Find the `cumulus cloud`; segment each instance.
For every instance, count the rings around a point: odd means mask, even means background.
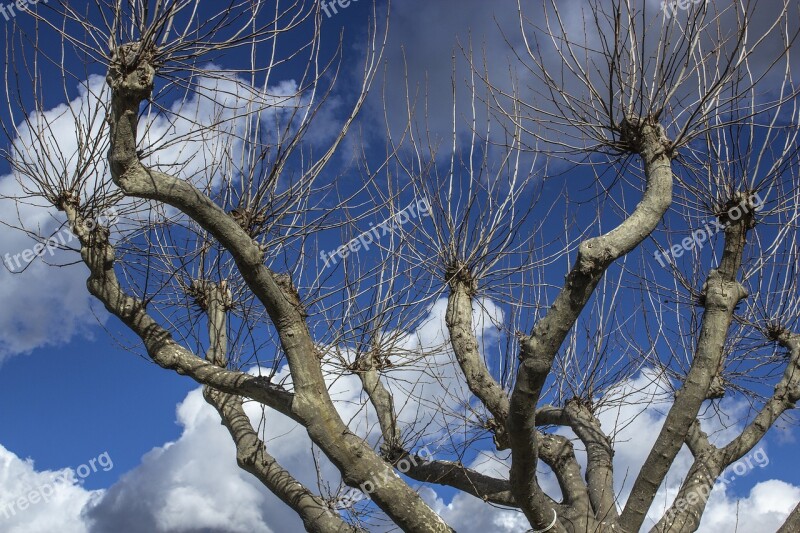
[[[207,405],[199,389],[189,393],[187,397],[178,407],[178,422],[184,431],[178,440],[155,449],[144,456],[140,465],[111,487],[102,499],[86,511],[89,532],[117,531],[121,533],[215,531],[267,533],[274,531],[296,530],[300,521],[273,496],[237,466],[235,447],[214,409]],[[294,444],[304,447],[298,438]]]
[[[650,452],[672,404],[672,389],[663,375],[646,368],[636,376],[610,389],[600,401],[598,417],[605,432],[611,436],[614,444],[614,484],[621,506],[627,501],[635,478]],[[714,533],[720,531],[735,531],[737,522],[739,531],[775,531],[800,499],[800,488],[777,480],[755,484],[746,497],[738,498],[730,493],[734,477],[727,470],[714,486],[698,531],[702,533]],[[726,445],[743,430],[741,422],[748,407],[745,401],[724,399],[720,408],[711,415],[701,418],[701,425],[712,443],[718,446]],[[643,529],[648,530],[659,520],[672,503],[686,474],[693,463],[693,456],[685,445],[676,458],[650,509]],[[741,460],[743,468],[749,457],[751,462],[743,472],[744,477],[755,469],[765,467],[770,463],[765,444],[761,444]],[[557,432],[573,439],[577,457],[585,471],[586,456],[581,444],[570,430],[561,429]],[[550,495],[558,494],[551,477],[541,485]],[[734,463],[730,469],[738,468]]]
[[[748,497],[738,498],[728,494],[724,486],[718,491],[713,492],[709,499],[708,507],[702,519],[699,529],[700,533],[712,533],[722,531],[776,531],[783,523],[788,515],[800,499],[800,488],[778,480],[769,480],[755,485],[750,491]]]
[[[443,499],[433,490],[426,488],[420,492],[428,504],[443,517],[446,522],[458,532],[473,533],[479,533],[488,531],[497,532],[522,532],[531,528],[521,511],[502,509],[488,505],[483,501],[468,494],[460,493],[454,496],[450,503],[445,503]]]
[[[114,530],[120,533],[217,531],[224,532],[302,531],[302,524],[292,511],[235,464],[235,448],[225,428],[220,424],[218,414],[203,400],[201,390],[191,392],[178,408],[178,422],[184,430],[177,441],[158,448],[144,456],[142,464],[109,489],[102,499],[87,508],[85,513],[90,533]],[[300,481],[313,490],[318,490],[320,477],[331,492],[325,496],[341,495],[349,489],[342,487],[338,473],[326,458],[316,451],[316,462],[312,457],[312,444],[304,430],[288,419],[249,402],[245,407],[254,425],[268,428],[266,436],[270,453]],[[377,439],[373,413],[362,397],[360,381],[353,376],[329,380],[331,394],[343,419],[349,421],[352,429],[373,441]],[[409,334],[409,342],[441,340],[444,308],[435,303],[431,309],[431,316],[419,330]],[[436,381],[420,389],[423,399],[436,394]],[[417,405],[417,413],[432,411],[434,407]],[[450,514],[458,512],[462,505],[459,499],[453,506]],[[406,370],[405,378],[418,379],[413,370]],[[285,367],[275,379],[289,378]],[[409,396],[406,409],[415,409]],[[432,490],[426,489],[429,498],[437,497]],[[472,507],[481,503],[477,500],[469,503]],[[358,506],[370,505],[366,499]],[[436,505],[447,509],[440,501]]]
[[[32,461],[22,459],[0,446],[0,505],[6,505],[38,486],[55,484],[52,498],[6,517],[0,509],[0,528],[11,533],[66,532],[254,531],[259,532],[302,530],[296,515],[236,465],[234,445],[214,410],[205,403],[199,390],[194,390],[178,407],[178,422],[182,428],[181,438],[146,453],[141,464],[106,491],[87,491],[79,483],[53,483],[63,471],[37,471]],[[466,9],[464,2],[411,0],[393,3],[393,43],[407,43],[404,49],[391,45],[388,51],[389,101],[401,101],[405,85],[404,62],[414,67],[409,85],[429,83],[432,108],[449,110],[451,95],[451,52],[459,40],[466,46],[471,37],[477,51],[484,46],[487,57],[505,59],[507,51],[506,37],[517,43],[515,10],[497,9],[498,3],[476,2]],[[21,275],[0,268],[0,298],[7,302],[27,301],[26,306],[4,306],[0,312],[0,359],[42,346],[60,344],[78,335],[89,335],[100,311],[85,289],[86,269],[81,265],[56,270],[37,260]],[[266,93],[246,87],[232,77],[218,79],[192,98],[173,104],[171,120],[163,116],[146,117],[147,136],[160,150],[151,156],[150,162],[168,164],[181,161],[188,176],[201,176],[211,161],[220,161],[220,146],[194,135],[196,121],[207,124],[223,116],[233,136],[246,128],[237,111],[245,100],[294,103],[295,85],[288,81]],[[416,331],[407,333],[398,344],[410,352],[427,350],[426,360],[390,372],[401,421],[412,431],[435,420],[444,435],[448,421],[440,418],[443,407],[454,411],[469,394],[446,346],[445,301],[440,299],[429,308],[429,319]],[[658,377],[646,372],[610,391],[600,418],[604,428],[615,436],[615,482],[624,500],[671,403],[662,396],[666,386]],[[775,480],[755,484],[746,497],[736,498],[724,485],[713,492],[700,530],[774,530],[800,497],[800,488]],[[304,484],[316,491],[319,476],[311,457],[314,450],[304,430],[282,417],[249,403],[246,410],[257,425],[266,417],[270,452]],[[528,528],[519,512],[493,508],[468,495],[458,494],[448,501],[433,488],[423,488],[423,495],[459,532],[518,531]],[[51,136],[40,144],[66,153],[65,168],[42,169],[53,175],[76,167],[74,113],[81,116],[102,97],[103,78],[90,78],[73,101],[46,112]],[[49,236],[64,220],[50,208],[10,201],[26,192],[11,175],[0,178],[0,223],[23,226],[41,236]],[[354,376],[332,381],[330,389],[344,418],[351,421],[359,434],[376,439],[375,420]],[[690,462],[691,456],[683,450],[658,499],[669,502]],[[507,475],[506,460],[486,449],[470,466],[493,475]],[[492,323],[503,321],[500,309],[487,300],[473,318],[482,335],[489,335]],[[0,232],[0,253],[18,253],[36,242],[20,232]],[[490,75],[501,84],[508,82],[505,60],[490,61]],[[449,111],[431,117],[433,132],[446,132],[451,125]],[[723,441],[732,428],[708,419],[703,427]],[[319,460],[322,478],[336,486],[338,475],[324,458]],[[390,106],[391,120],[401,124],[405,118],[404,106]],[[101,158],[91,189],[108,178]],[[77,257],[58,251],[53,262],[70,262]],[[552,494],[558,493],[552,477],[546,477],[542,485]],[[227,170],[236,169],[237,156],[226,160]],[[262,117],[266,121],[281,121],[280,112]],[[21,131],[22,140],[38,138],[31,132]],[[459,98],[469,98],[465,92],[459,79]],[[496,26],[510,30],[504,38]],[[241,156],[241,145],[232,154]]]
[[[79,258],[62,250],[75,247],[76,240],[59,239],[59,251],[52,247],[37,258],[29,262],[34,245],[52,236],[62,227],[64,219],[42,199],[29,196],[36,188],[22,177],[10,174],[0,177],[0,226],[22,229],[0,231],[0,254],[4,263],[0,270],[0,297],[6,302],[26,302],[25,305],[4,305],[0,311],[0,361],[11,355],[28,352],[38,347],[57,345],[68,341],[77,335],[88,335],[96,321],[95,316],[103,316],[102,306],[92,301],[84,285],[88,272],[85,267],[55,268],[44,263],[64,265]],[[94,77],[79,87],[79,94],[74,100],[42,113],[32,113],[29,124],[19,124],[13,148],[17,165],[53,184],[62,176],[72,176],[77,165],[77,133],[73,117],[79,117],[90,131],[97,127],[88,123],[89,111],[96,108],[101,79]],[[40,236],[36,240],[29,235]]]
[[[236,464],[235,448],[216,411],[203,400],[201,390],[191,391],[177,409],[177,422],[183,428],[180,438],[146,453],[138,467],[126,474],[105,493],[98,492],[93,499],[78,486],[69,511],[77,532],[98,533],[115,530],[120,533],[220,531],[229,532],[261,532],[302,530],[302,525],[295,514]],[[250,401],[244,407],[256,427],[268,428],[265,435],[270,453],[300,481],[313,490],[318,490],[320,479],[324,479],[326,496],[340,495],[345,491],[337,471],[317,450],[314,461],[312,445],[305,431],[292,421]],[[401,343],[411,351],[421,349],[431,350],[442,379],[428,380],[417,389],[396,391],[405,399],[397,403],[409,411],[405,418],[413,425],[412,413],[416,413],[424,419],[436,411],[435,396],[443,396],[449,380],[456,381],[451,355],[440,348],[446,339],[445,306],[441,300],[430,305],[428,316],[417,330],[407,333]],[[373,441],[377,439],[374,415],[364,399],[360,381],[354,376],[337,377],[330,371],[329,385],[331,394],[343,419],[349,421],[353,430]],[[482,325],[479,335],[501,317],[500,311],[489,301],[475,307],[475,323]],[[401,371],[398,380],[420,381],[425,368],[421,364]],[[443,405],[456,405],[458,396],[451,394]],[[288,370],[284,367],[275,379],[288,378]],[[48,507],[55,517],[68,511]],[[459,499],[449,513],[457,512],[461,504]],[[36,532],[31,524],[25,524],[28,532]],[[414,396],[418,396],[422,403],[414,403]],[[471,506],[479,503],[466,500]]]
[[[0,444],[0,529],[7,533],[42,533],[56,531],[64,533],[89,533],[82,511],[97,502],[105,491],[90,491],[83,488],[73,470],[68,468],[55,471],[37,471],[32,460],[22,460]]]

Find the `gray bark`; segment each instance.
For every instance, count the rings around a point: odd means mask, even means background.
[[[512,492],[533,526],[538,529],[546,528],[552,519],[554,510],[541,490],[536,479],[537,442],[540,437],[536,430],[535,411],[545,381],[550,371],[557,352],[609,265],[632,250],[653,231],[671,203],[673,178],[670,166],[669,143],[661,127],[649,120],[628,119],[623,129],[627,141],[643,160],[646,179],[646,188],[643,198],[632,214],[616,228],[606,234],[587,240],[580,245],[575,265],[567,276],[565,285],[548,312],[536,325],[531,334],[521,340],[520,363],[515,386],[511,398],[510,411],[506,426],[511,441],[512,457],[511,478]],[[567,531],[560,522],[553,531]]]
[[[298,296],[278,285],[275,274],[264,265],[262,251],[240,226],[210,199],[184,180],[144,167],[137,157],[136,142],[139,105],[152,93],[155,71],[146,53],[140,53],[138,44],[126,45],[115,51],[107,78],[112,91],[111,101],[109,162],[114,183],[130,196],[157,200],[176,207],[193,219],[223,245],[232,255],[246,283],[266,309],[276,329],[293,378],[294,398],[291,407],[293,416],[305,427],[310,437],[339,469],[345,483],[353,487],[368,483],[373,483],[372,499],[394,522],[406,531],[433,532],[451,531],[442,519],[361,439],[350,431],[338,415],[329,396],[315,348],[305,322]]]
[[[324,500],[312,493],[300,483],[267,452],[265,444],[258,436],[245,412],[242,397],[217,391],[205,385],[204,397],[217,411],[236,445],[238,466],[258,479],[274,494],[297,513],[307,531],[317,533],[352,533],[360,530],[341,519]],[[219,285],[201,282],[207,294],[205,311],[208,319],[209,347],[206,360],[223,368],[227,363],[227,313],[231,304],[230,295],[223,283]]]
[[[509,411],[509,400],[505,391],[492,377],[479,351],[478,344],[473,331],[472,314],[472,301],[474,280],[470,279],[469,274],[463,269],[452,274],[449,282],[450,292],[446,314],[446,324],[448,328],[452,348],[470,390],[486,407],[494,416],[495,445],[500,450],[508,449],[509,445],[504,425]]]
[[[800,530],[800,503],[798,503],[782,526],[776,533],[794,533]]]
[[[727,227],[725,233],[725,247],[719,268],[710,272],[707,279],[703,305],[705,310],[697,347],[690,369],[668,413],[661,431],[634,483],[630,497],[620,518],[620,524],[626,532],[638,531],[654,498],[670,467],[685,441],[703,403],[709,396],[713,381],[722,362],[724,345],[733,317],[735,307],[748,293],[737,280],[747,235],[752,219],[750,214]]]
[[[794,408],[800,399],[800,336],[783,331],[776,335],[775,341],[789,351],[790,360],[782,378],[775,388],[773,396],[769,399],[749,425],[739,435],[723,448],[717,448],[710,444],[705,436],[699,428],[699,422],[695,421],[687,437],[687,442],[695,455],[696,460],[690,469],[673,504],[651,531],[662,533],[690,533],[698,528],[713,485],[727,468],[744,457],[757,445],[777,420],[787,411]],[[790,515],[786,523],[798,520]]]

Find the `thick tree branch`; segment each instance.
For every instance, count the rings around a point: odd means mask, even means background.
[[[545,381],[558,351],[609,265],[635,248],[654,230],[671,203],[673,178],[670,163],[670,149],[663,128],[650,118],[625,120],[623,136],[633,151],[639,153],[644,164],[646,186],[643,198],[629,217],[609,233],[584,241],[580,246],[575,264],[567,276],[565,285],[549,311],[535,326],[530,336],[522,337],[519,369],[510,404],[510,412],[506,426],[511,439],[512,457],[511,481],[514,494],[532,525],[537,528],[547,527],[552,519],[553,510],[542,496],[536,478],[537,449],[535,425],[535,410]]]
[[[788,350],[788,359],[786,368],[781,379],[775,387],[773,394],[761,409],[754,419],[743,431],[739,436],[722,449],[724,460],[729,464],[744,456],[764,437],[766,433],[785,412],[796,407],[800,397],[800,335],[782,331],[777,336],[775,340],[780,345]]]
[[[236,445],[238,465],[258,479],[273,493],[296,512],[303,522],[306,531],[317,533],[352,533],[360,530],[345,522],[338,514],[334,513],[323,499],[312,493],[277,462],[267,451],[264,443],[255,431],[246,413],[240,396],[219,392],[207,386],[203,390],[205,400],[216,409]],[[227,365],[227,313],[233,301],[224,281],[218,285],[200,280],[207,297],[205,310],[208,320],[209,347],[206,358],[210,362],[221,367]]]
[[[586,479],[591,506],[597,520],[615,521],[618,517],[613,489],[613,457],[614,453],[609,439],[602,430],[600,423],[586,405],[576,399],[568,402],[564,408],[558,408],[551,406],[543,406],[536,411],[536,425],[558,425],[570,427],[586,448],[587,460]]]
[[[707,502],[707,498],[720,475],[730,466],[741,459],[754,448],[783,413],[796,407],[796,403],[800,400],[800,335],[780,331],[775,336],[775,341],[789,350],[789,360],[781,380],[777,384],[773,395],[762,408],[751,423],[744,429],[742,433],[723,448],[718,449],[708,444],[703,446],[687,476],[672,506],[654,528],[656,532],[687,533],[694,531],[698,528]],[[696,427],[700,425],[695,421],[692,427],[693,432],[697,432]]]
[[[779,529],[776,533],[794,533],[800,530],[800,503],[793,509],[793,510],[787,518],[783,525]]]
[[[301,484],[268,453],[263,442],[253,429],[252,425],[243,408],[241,398],[230,394],[222,393],[206,387],[204,391],[204,397],[219,413],[237,448],[237,462],[240,467],[254,476],[300,516],[307,531],[323,533],[337,533],[363,531],[347,523],[329,507],[325,500],[314,494]]]
[[[580,516],[592,514],[589,495],[586,487],[582,479],[581,469],[575,456],[573,446],[569,439],[563,436],[545,433],[539,433],[538,438],[539,446],[538,455],[554,472],[558,481],[564,499],[562,503],[563,507]],[[565,509],[560,509],[562,515]]]
[[[143,302],[132,297],[124,292],[117,279],[113,266],[115,258],[114,249],[108,241],[108,232],[102,227],[89,232],[73,203],[66,201],[62,206],[81,243],[81,255],[90,272],[87,284],[89,292],[104,304],[107,311],[116,316],[141,339],[151,359],[160,366],[190,377],[200,384],[210,386],[223,392],[244,396],[264,404],[287,416],[299,421],[293,412],[293,394],[263,378],[242,372],[227,370],[200,358],[187,349],[175,342],[170,333],[159,325],[146,311]]]
[[[509,507],[517,507],[516,503],[511,492],[508,480],[496,478],[483,474],[465,467],[460,463],[452,461],[440,460],[427,460],[421,459],[416,461],[405,474],[411,478],[421,482],[450,486],[488,502]]]
[[[690,450],[695,458],[697,458],[701,455],[708,452],[713,449],[706,433],[702,431],[701,425],[699,420],[695,419],[692,424],[687,434],[685,441]]]
[[[508,449],[509,444],[504,425],[509,411],[509,400],[505,390],[493,379],[481,356],[473,330],[472,313],[472,300],[474,293],[474,280],[470,279],[469,274],[462,268],[449,274],[450,293],[445,319],[448,328],[451,346],[470,390],[486,407],[494,417],[495,445],[500,450]]]
[[[188,182],[145,167],[135,154],[139,104],[152,93],[155,74],[148,50],[139,50],[139,42],[119,47],[114,53],[107,79],[112,89],[111,142],[109,157],[113,181],[126,195],[160,201],[175,207],[190,217],[222,244],[231,254],[244,280],[265,308],[276,329],[292,375],[295,397],[291,408],[311,438],[338,468],[345,483],[354,487],[368,482],[373,484],[372,500],[401,528],[422,532],[444,532],[452,530],[363,440],[351,432],[338,414],[329,395],[315,347],[306,323],[298,295],[289,280],[281,279],[263,264],[262,250],[240,226],[209,198]]]
[[[372,350],[359,356],[356,362],[356,372],[376,412],[384,441],[383,450],[384,455],[390,456],[394,455],[396,450],[402,450],[401,434],[398,428],[393,397],[380,380],[380,374],[377,369],[378,348],[374,345]]]
[[[754,223],[751,211],[729,224],[725,231],[725,246],[719,268],[710,272],[705,285],[703,306],[705,310],[695,356],[685,380],[678,391],[658,437],[634,483],[630,497],[620,518],[620,524],[625,531],[632,532],[639,530],[658,489],[686,439],[704,401],[708,399],[711,386],[723,360],[725,340],[732,321],[735,307],[748,293],[736,279],[741,264],[747,233]],[[734,198],[738,202],[742,198]]]
[[[380,380],[380,375],[376,368],[376,350],[362,355],[357,360],[356,369],[373,407],[376,411],[384,440],[383,453],[392,464],[397,465],[400,460],[407,459],[403,465],[408,465],[407,476],[418,481],[450,486],[492,503],[512,507],[516,507],[508,481],[488,476],[467,468],[458,462],[425,458],[410,454],[403,445],[397,423],[392,396]]]

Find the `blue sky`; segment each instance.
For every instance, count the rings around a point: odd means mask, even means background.
[[[205,531],[301,531],[300,523],[289,510],[236,467],[231,442],[190,379],[162,369],[149,361],[133,336],[89,297],[85,287],[86,268],[59,255],[67,265],[60,268],[34,263],[28,271],[14,276],[0,269],[0,299],[8,303],[0,317],[0,418],[0,493],[14,494],[51,481],[56,472],[75,468],[107,451],[114,467],[92,473],[81,484],[64,489],[57,504],[36,504],[5,523],[0,512],[0,531],[28,532],[51,531],[54,524],[68,532]],[[390,128],[396,133],[404,121],[404,105],[394,103],[402,97],[406,61],[410,86],[427,86],[430,131],[446,136],[451,124],[451,69],[453,52],[470,39],[486,52],[490,74],[500,79],[509,61],[504,33],[517,45],[515,2],[395,0],[392,7],[385,79],[380,78],[360,120],[329,171],[347,187],[357,185],[363,176],[351,159],[363,133],[369,161],[379,161],[384,151],[381,92],[386,90]],[[796,461],[797,428],[788,421],[772,431],[761,445],[768,458],[712,495],[704,531],[723,531],[739,508],[740,524],[776,524],[800,498],[800,470]],[[332,52],[343,30],[342,75],[312,143],[325,144],[354,98],[372,2],[361,0],[324,21],[324,50]],[[668,405],[655,399],[664,383],[645,369],[620,385],[636,391],[639,406],[612,402],[604,416],[604,425],[619,417],[631,422],[619,435],[617,474],[622,478],[640,464]],[[521,531],[524,523],[519,514],[490,508],[450,490],[420,489],[430,503],[460,532]],[[544,182],[542,204],[554,200],[568,188],[573,202],[550,213],[558,223],[548,227],[543,235],[558,236],[563,218],[572,217],[576,227],[592,225],[595,212],[583,210],[581,202],[593,198],[595,177],[584,167],[555,172]],[[402,331],[402,344],[433,346],[440,340],[444,322],[444,300],[433,295],[420,304],[412,324],[399,319],[393,325]],[[688,225],[678,204],[658,233],[630,258],[630,265],[641,265],[661,281],[670,278],[651,258],[657,243],[664,247],[697,226],[692,221],[708,219],[694,212]],[[308,483],[315,482],[307,438],[286,422],[274,418],[274,435],[290,435],[275,446],[274,454]],[[70,54],[67,59],[76,79],[64,81],[69,99],[59,90],[42,92],[47,110],[79,97],[78,83],[105,72],[98,64],[86,65]],[[495,322],[508,318],[510,308],[489,297],[473,310],[481,340],[496,342]],[[747,407],[745,398],[733,397],[723,401],[732,419],[706,421],[721,441],[732,435]],[[3,223],[14,223],[14,204],[6,198],[16,190],[7,165],[0,163],[0,199]],[[1,228],[0,253],[24,249],[33,242],[16,230]],[[503,472],[504,462],[483,445],[471,464],[488,472]],[[345,379],[331,386],[343,404],[356,400],[353,384]],[[332,250],[346,241],[340,231],[330,231],[322,236],[324,249]],[[300,67],[294,63],[281,70],[270,86],[298,77]],[[669,493],[690,463],[685,449],[669,482]],[[638,198],[636,191],[616,192],[615,200],[631,206]],[[44,66],[42,83],[55,86],[59,71]],[[12,21],[32,35],[33,20],[23,13]],[[244,58],[223,56],[214,59],[224,68],[235,68]],[[282,42],[287,50],[305,41],[302,34]],[[467,76],[463,58],[456,60],[460,82]],[[234,494],[214,494],[217,480]],[[549,280],[563,279],[563,268],[548,272]],[[46,49],[57,55],[58,42],[44,41]],[[602,217],[606,227],[616,219],[611,211]],[[30,222],[53,226],[45,215]],[[398,203],[405,206],[414,197],[406,192]],[[191,501],[202,502],[209,511],[200,513]],[[368,220],[383,220],[386,214],[362,219],[364,231]],[[638,328],[630,340],[647,340]],[[381,261],[379,256],[366,256],[365,264]],[[0,121],[10,121],[6,108],[1,109]],[[22,92],[22,105],[30,105],[31,97]],[[16,51],[18,61],[29,52],[22,48]],[[618,276],[621,267],[613,267],[608,276]],[[91,507],[92,526],[83,512]],[[210,15],[215,3],[202,4]],[[551,476],[544,487],[556,489]],[[647,5],[656,10],[659,2],[648,0]],[[432,386],[424,395],[439,395]],[[535,169],[543,164],[527,159]],[[611,184],[613,175],[600,178]],[[704,253],[711,259],[711,245]]]

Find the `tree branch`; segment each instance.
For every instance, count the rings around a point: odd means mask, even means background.
[[[104,304],[107,311],[116,316],[141,339],[151,359],[162,368],[173,370],[182,375],[187,375],[200,384],[210,386],[220,391],[247,397],[270,407],[296,421],[300,421],[293,411],[294,394],[263,378],[242,372],[227,370],[200,358],[184,347],[175,342],[170,333],[159,325],[146,311],[144,303],[125,293],[119,283],[114,271],[115,251],[109,242],[107,229],[98,227],[92,233],[86,227],[85,222],[71,202],[66,201],[62,206],[81,243],[81,255],[90,272],[87,284],[88,291]]]
[[[345,522],[338,514],[334,513],[323,499],[312,493],[286,470],[267,452],[265,444],[255,431],[246,413],[240,396],[219,392],[205,385],[203,392],[205,400],[216,409],[236,445],[238,466],[253,475],[273,493],[296,512],[301,519],[307,531],[317,533],[352,533],[361,530]],[[232,302],[225,281],[218,284],[201,281],[207,295],[205,309],[208,320],[209,348],[207,354],[208,361],[221,367],[227,366],[227,314]]]
[[[775,336],[775,341],[790,351],[790,358],[782,378],[776,386],[773,395],[741,434],[720,450],[709,444],[703,445],[701,454],[695,454],[696,458],[671,507],[654,528],[654,531],[676,533],[691,532],[697,529],[714,483],[725,470],[752,450],[784,412],[795,407],[800,398],[800,335],[780,331]],[[696,432],[699,425],[695,419],[691,433]]]
[[[553,510],[542,496],[536,478],[537,448],[535,426],[535,410],[545,381],[550,371],[557,352],[610,264],[632,250],[653,231],[671,203],[673,178],[670,163],[669,145],[662,127],[649,118],[643,120],[627,119],[623,128],[625,141],[642,157],[647,182],[643,198],[631,215],[617,227],[608,233],[585,241],[580,245],[577,259],[552,307],[536,325],[530,336],[522,337],[519,369],[510,404],[510,412],[506,427],[511,438],[512,458],[511,481],[515,496],[532,525],[537,528],[547,527],[553,516]]]
[[[472,316],[473,280],[469,279],[469,273],[462,269],[450,275],[450,291],[445,319],[448,328],[451,346],[470,390],[486,407],[492,414],[496,420],[494,439],[498,450],[508,449],[509,445],[503,422],[507,418],[509,410],[509,400],[505,390],[494,380],[481,356],[473,330]]]
[[[293,381],[295,398],[291,408],[312,439],[338,468],[345,483],[353,487],[369,482],[375,486],[371,496],[378,506],[401,527],[422,532],[449,532],[450,528],[363,440],[351,432],[338,414],[329,395],[315,347],[306,323],[299,297],[288,279],[281,279],[263,264],[263,254],[259,246],[239,225],[208,197],[196,189],[191,183],[145,167],[135,154],[139,104],[152,93],[155,74],[148,51],[139,49],[140,43],[122,45],[114,52],[107,80],[112,89],[111,142],[109,157],[113,181],[126,195],[160,201],[175,207],[190,217],[222,244],[231,254],[244,280],[265,308],[277,331],[281,345],[286,355]]]
[[[703,403],[709,396],[709,391],[722,362],[725,342],[732,320],[736,305],[747,296],[747,291],[737,280],[737,274],[740,269],[747,233],[754,225],[753,215],[750,211],[739,219],[730,223],[725,230],[725,247],[719,268],[710,272],[705,286],[703,306],[705,310],[703,317],[696,353],[689,371],[664,422],[658,437],[634,483],[631,494],[620,518],[620,524],[624,531],[638,531],[664,478],[686,439]]]

